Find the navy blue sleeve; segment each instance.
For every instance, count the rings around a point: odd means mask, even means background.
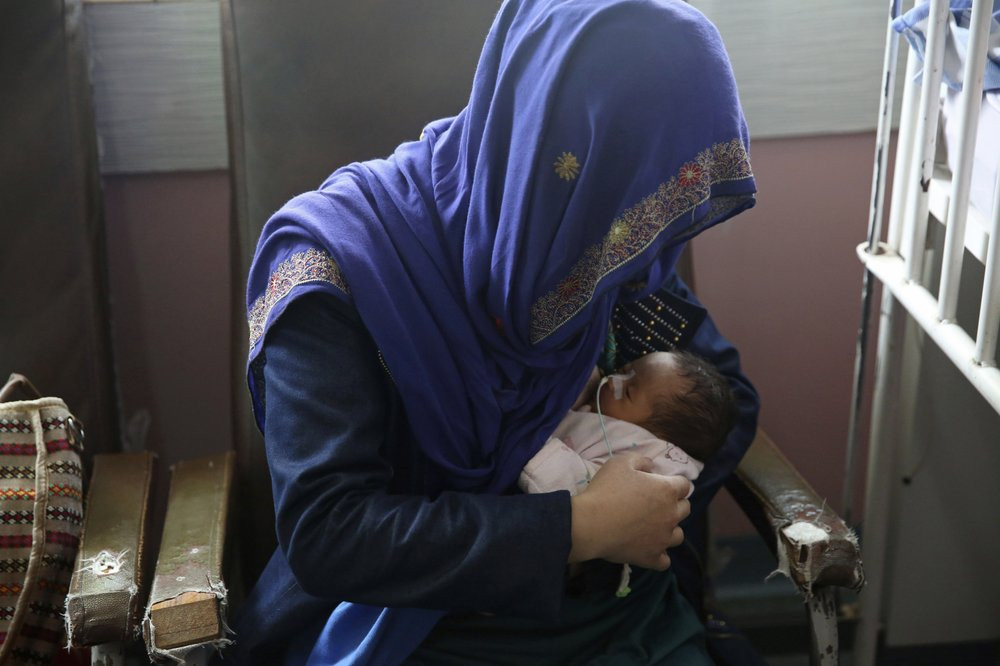
[[[719,331],[711,317],[706,310],[704,318],[684,348],[703,357],[715,365],[723,376],[728,380],[737,408],[736,422],[726,441],[719,450],[706,464],[695,485],[695,491],[691,498],[692,516],[697,518],[706,510],[709,503],[737,466],[755,437],[760,404],[757,392],[742,371],[738,351]],[[667,291],[691,305],[704,311],[704,307],[683,281],[675,273],[666,286]]]
[[[293,303],[269,332],[264,346],[265,442],[272,479],[279,544],[300,587],[313,596],[375,605],[485,611],[522,616],[552,617],[558,612],[563,593],[564,570],[571,545],[571,511],[569,493],[499,496],[446,492],[435,498],[390,492],[393,470],[385,454],[398,398],[380,366],[376,349],[355,313],[331,295],[309,294]]]

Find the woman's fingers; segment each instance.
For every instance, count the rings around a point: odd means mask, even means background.
[[[650,459],[637,455],[613,456],[595,475],[587,489],[573,498],[572,546],[570,561],[599,558],[661,570],[669,567],[670,561],[665,551],[683,541],[683,531],[677,526],[690,512],[690,503],[685,498],[690,489],[690,482],[682,477],[665,477],[646,473],[653,467]]]
[[[631,465],[633,469],[644,472],[650,472],[653,468],[653,462],[650,458],[643,456],[636,455],[632,456],[618,456]]]
[[[645,568],[661,571],[666,570],[670,565],[671,562],[668,554],[664,551],[656,554],[650,564],[646,565],[637,562],[632,564]]]
[[[688,504],[688,510],[690,510],[689,503],[687,502],[687,498],[690,494],[693,488],[692,482],[686,478],[678,475],[672,475],[674,476],[661,477],[672,486],[674,490],[677,494],[677,498]]]

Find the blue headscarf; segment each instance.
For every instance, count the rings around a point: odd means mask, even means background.
[[[602,349],[614,303],[648,295],[667,280],[685,239],[753,205],[755,187],[747,156],[748,136],[729,62],[717,31],[703,15],[683,2],[666,0],[507,0],[491,28],[476,71],[469,103],[457,116],[429,124],[418,141],[403,144],[388,158],[349,165],[334,172],[318,190],[292,199],[264,227],[249,275],[250,361],[259,355],[266,332],[293,299],[314,291],[328,292],[352,304],[370,333],[401,396],[415,440],[438,473],[431,492],[446,489],[496,493],[510,488],[527,460],[540,448],[581,390]],[[264,415],[251,375],[250,381],[259,423]]]

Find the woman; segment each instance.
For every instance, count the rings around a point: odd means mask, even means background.
[[[646,460],[626,456],[609,462],[582,494],[518,495],[515,482],[523,465],[540,448],[583,387],[607,342],[613,315],[654,295],[692,325],[676,338],[716,360],[734,383],[742,382],[735,353],[703,315],[672,272],[684,240],[752,205],[754,185],[746,153],[748,139],[727,57],[715,29],[694,8],[664,0],[510,0],[499,11],[478,64],[468,106],[454,117],[429,124],[418,141],[403,144],[387,159],[344,166],[318,189],[289,201],[264,227],[249,278],[250,385],[271,468],[279,546],[239,619],[235,657],[248,663],[483,663],[488,658],[519,664],[631,659],[635,663],[698,663],[704,656],[698,619],[677,592],[666,549],[682,542],[688,481],[645,474]],[[701,506],[743,453],[757,408],[751,388],[742,383],[745,419],[691,501]],[[605,593],[600,563],[565,582],[567,564],[599,560],[641,566],[624,601]]]

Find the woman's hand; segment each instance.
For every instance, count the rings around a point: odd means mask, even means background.
[[[665,570],[671,564],[666,550],[683,542],[683,531],[678,525],[690,512],[690,504],[685,498],[690,489],[690,481],[680,476],[660,476],[647,473],[652,467],[651,460],[637,454],[624,454],[611,457],[598,472],[585,490],[572,498],[572,546],[569,557],[571,563],[600,558],[613,562],[630,564],[650,569]]]

